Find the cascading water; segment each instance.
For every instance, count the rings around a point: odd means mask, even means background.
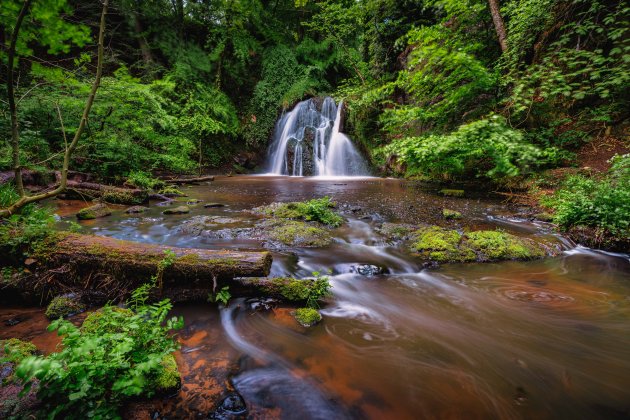
[[[341,121],[342,102],[337,106],[331,97],[325,97],[318,111],[318,100],[310,99],[298,103],[292,111],[283,114],[277,123],[272,144],[269,151],[269,174],[282,175],[302,176],[306,175],[325,176],[369,176],[366,163],[347,136],[340,131]]]

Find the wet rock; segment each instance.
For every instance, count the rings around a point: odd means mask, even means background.
[[[242,397],[237,393],[235,392],[228,395],[220,404],[216,411],[210,414],[209,418],[217,420],[227,420],[245,418],[247,411],[247,407]]]
[[[195,199],[191,199],[186,202],[187,205],[193,205],[201,203],[204,200]]]
[[[46,317],[52,320],[68,317],[82,312],[86,310],[86,306],[81,300],[79,296],[73,293],[58,296],[53,299],[48,306],[45,313]]]
[[[165,201],[162,201],[156,204],[158,206],[164,207],[172,205],[175,201],[173,200],[169,200]]]
[[[19,318],[11,318],[4,321],[4,325],[9,327],[17,325],[23,321],[23,319],[18,317]]]
[[[557,255],[560,251],[555,247],[543,241],[536,241],[532,239],[519,237],[502,231],[481,231],[469,232],[464,234],[457,231],[434,226],[423,226],[410,234],[409,249],[414,252],[431,261],[442,263],[449,262],[459,262],[515,260],[526,260],[540,258],[550,255]]]
[[[125,210],[125,213],[130,214],[136,214],[143,213],[149,210],[149,208],[142,206],[132,206]]]
[[[385,269],[381,267],[375,265],[367,264],[363,264],[355,267],[356,272],[361,275],[366,276],[374,276],[382,274],[385,272]]]
[[[299,221],[285,220],[269,220],[259,225],[263,229],[262,234],[267,242],[273,242],[281,246],[310,247],[322,247],[330,245],[333,239],[331,233],[321,225],[317,223],[308,223]]]
[[[218,203],[206,203],[208,204],[204,204],[204,208],[218,208],[226,206],[224,205],[226,204]]]
[[[198,236],[204,234],[207,230],[220,225],[240,223],[240,221],[236,219],[218,216],[196,216],[183,222],[177,229],[178,232],[188,235]]]
[[[463,215],[459,212],[454,210],[447,209],[443,209],[442,212],[443,217],[448,220],[457,219],[461,219]]]
[[[389,242],[394,242],[409,239],[411,234],[418,228],[418,226],[409,224],[384,223],[376,229],[379,233],[386,237]]]
[[[181,206],[171,209],[167,209],[162,212],[162,214],[167,215],[171,215],[186,214],[190,212],[190,211],[189,207],[185,206]]]
[[[112,211],[103,203],[98,203],[98,204],[83,209],[78,212],[76,216],[79,220],[89,220],[103,217],[111,215]]]
[[[316,309],[312,308],[298,308],[293,314],[297,322],[304,327],[310,327],[316,324],[321,321],[322,317],[320,313]]]
[[[278,304],[278,300],[270,297],[266,297],[264,298],[251,298],[246,300],[245,302],[251,310],[258,311],[268,311],[275,308]]]
[[[439,191],[440,194],[444,196],[455,197],[462,197],[466,194],[464,190],[456,189],[443,189]]]

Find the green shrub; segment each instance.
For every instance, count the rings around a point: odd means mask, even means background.
[[[493,117],[461,126],[454,132],[444,135],[433,134],[420,137],[410,137],[396,141],[381,149],[380,153],[397,155],[401,161],[407,165],[408,175],[421,175],[435,179],[464,179],[471,176],[482,177],[497,180],[525,173],[535,167],[555,162],[555,149],[541,149],[525,141],[522,133],[507,126],[500,116]]]
[[[133,293],[131,310],[121,310],[117,307],[107,306],[87,318],[85,328],[78,328],[68,321],[60,319],[50,323],[49,331],[57,331],[62,338],[62,349],[47,356],[29,357],[23,360],[17,368],[17,376],[25,382],[25,389],[29,389],[35,380],[40,380],[36,396],[42,402],[42,413],[49,418],[108,418],[119,417],[118,409],[126,401],[138,396],[149,397],[165,386],[176,386],[178,375],[170,354],[179,347],[168,331],[182,327],[183,319],[174,317],[166,320],[172,305],[167,299],[153,305],[145,304],[150,289],[144,286]]]
[[[574,226],[588,226],[606,230],[615,235],[630,238],[630,155],[626,154],[622,156],[615,156],[612,161],[612,166],[606,175],[601,179],[589,178],[579,175],[569,177],[564,184],[553,196],[543,200],[543,204],[554,209],[554,221],[566,228]]]
[[[127,180],[128,183],[138,188],[143,189],[159,189],[165,186],[165,182],[155,178],[149,173],[142,171],[133,171],[129,173]]]

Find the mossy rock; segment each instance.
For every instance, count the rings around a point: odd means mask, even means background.
[[[106,306],[106,307],[91,313],[85,318],[81,326],[81,330],[86,333],[93,333],[97,331],[101,331],[104,333],[114,333],[118,332],[111,323],[102,324],[107,311],[113,311],[117,316],[130,317],[134,314],[130,309],[122,308],[114,306]]]
[[[105,203],[99,203],[98,204],[83,209],[78,212],[76,216],[79,220],[89,220],[108,216],[112,214],[111,208],[110,210]]]
[[[317,224],[291,220],[282,220],[280,221],[270,221],[262,225],[266,234],[270,240],[275,241],[287,246],[296,247],[324,247],[332,244],[332,236],[328,230],[317,226]]]
[[[292,302],[305,302],[311,298],[318,300],[328,295],[330,287],[329,279],[325,277],[298,279],[290,277],[278,277],[276,278],[248,279],[247,282],[256,286],[261,294]]]
[[[64,295],[53,298],[53,299],[48,306],[45,313],[46,317],[52,320],[69,316],[85,311],[86,307],[80,300],[78,297],[71,295]]]
[[[167,197],[185,197],[186,195],[181,190],[176,187],[168,185],[163,188],[157,191],[158,193]]]
[[[514,235],[501,231],[477,231],[466,234],[466,245],[475,251],[478,255],[481,261],[509,260],[516,259],[523,259],[525,260],[546,257],[546,250],[539,244],[532,240],[524,238],[520,238]]]
[[[157,391],[162,393],[175,390],[179,388],[181,384],[181,379],[176,360],[173,354],[167,354],[162,359],[161,364],[160,362],[161,369],[156,378],[154,383]]]
[[[17,365],[24,359],[37,353],[38,349],[33,343],[14,338],[11,338],[6,340],[0,340],[0,359],[3,359],[7,362]]]
[[[466,194],[464,190],[456,189],[443,189],[439,191],[440,194],[444,196],[455,197],[462,197]]]
[[[327,197],[301,202],[275,203],[255,208],[252,211],[257,214],[283,219],[313,221],[322,223],[331,227],[339,227],[343,223],[344,219],[333,210],[337,205]]]
[[[185,206],[180,206],[178,207],[164,210],[162,213],[165,215],[169,215],[186,214],[190,212],[190,211],[189,207]]]
[[[106,189],[101,196],[101,200],[108,203],[117,204],[140,204],[144,202],[148,199],[148,192],[143,190],[124,191],[123,189],[117,188],[110,189]]]
[[[428,226],[421,228],[414,232],[410,249],[429,260],[442,263],[451,262],[459,262],[515,260],[525,260],[541,258],[553,253],[547,245],[528,238],[523,238],[501,231],[478,231],[462,234],[457,231],[434,226]]]
[[[469,248],[461,245],[462,240],[462,236],[458,231],[446,229],[436,226],[427,226],[416,230],[412,235],[412,243],[410,247],[413,251],[418,253],[430,260],[438,262],[464,262],[475,261],[477,258],[476,254]]]
[[[316,309],[312,308],[299,308],[294,312],[294,316],[298,323],[305,327],[310,327],[318,323],[322,318],[321,314]]]
[[[447,209],[443,209],[442,214],[445,219],[450,220],[457,219],[461,219],[463,215],[459,212],[454,210]]]
[[[409,239],[410,235],[419,227],[413,225],[407,224],[388,223],[384,223],[376,230],[381,234],[385,236],[389,241],[397,241]]]
[[[136,214],[143,213],[149,210],[149,208],[148,207],[140,206],[132,206],[125,210],[125,213],[130,214]]]

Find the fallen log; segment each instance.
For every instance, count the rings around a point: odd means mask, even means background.
[[[88,182],[68,181],[66,190],[60,197],[71,199],[89,199],[87,200],[100,199],[111,204],[139,204],[144,202],[148,199],[148,195],[147,191],[140,189],[136,189],[116,187],[102,184]]]
[[[194,184],[202,182],[213,181],[214,181],[214,176],[201,176],[203,177],[186,178],[166,179],[162,180],[167,183],[180,185],[185,184]]]
[[[218,285],[227,284],[237,277],[255,277],[268,276],[272,261],[271,253],[267,252],[183,248],[133,242],[98,236],[76,234],[63,232],[56,235],[36,257],[40,270],[43,274],[31,288],[42,294],[51,296],[71,292],[98,295],[105,300],[122,298],[132,290],[149,281],[153,277],[157,278],[161,290],[178,289],[192,289],[215,290]]]

